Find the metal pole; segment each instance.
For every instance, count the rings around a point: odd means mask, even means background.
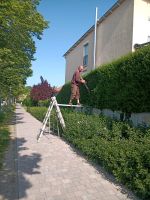
[[[50,115],[49,117],[49,135],[50,133]]]
[[[57,117],[57,119],[57,133],[60,138],[59,128],[58,119]]]
[[[93,58],[94,56],[93,69],[97,68],[96,67],[96,47],[97,33],[97,19],[98,11],[98,7],[96,7],[96,11],[95,20],[95,26],[94,39],[94,53]]]

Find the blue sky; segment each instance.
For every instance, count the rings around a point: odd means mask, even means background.
[[[47,80],[52,86],[62,86],[65,82],[65,59],[63,56],[66,51],[95,23],[95,8],[98,7],[98,18],[102,16],[117,0],[42,0],[37,10],[43,15],[46,20],[50,22],[49,28],[44,31],[42,39],[41,41],[36,40],[36,45],[37,51],[35,55],[36,61],[32,62],[33,76],[27,79],[27,85],[31,86],[40,82],[40,76]]]

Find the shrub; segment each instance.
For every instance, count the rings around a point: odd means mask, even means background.
[[[86,105],[94,107],[101,109],[107,108],[113,110],[118,110],[122,111],[126,113],[137,112],[145,112],[150,111],[150,66],[150,45],[127,55],[111,63],[101,66],[95,70],[91,72],[84,77],[87,81],[89,89],[91,90],[91,95],[88,94],[84,85],[81,85],[81,102]],[[70,83],[67,83],[63,88],[61,92],[58,94],[57,99],[59,103],[67,103],[69,99],[70,93]]]
[[[46,107],[27,107],[27,111],[30,113],[39,120],[42,121],[43,121],[44,117],[46,113],[47,109]]]
[[[23,105],[28,107],[37,106],[38,105],[38,101],[33,100],[29,97],[28,97],[22,102],[23,104]]]
[[[40,80],[41,78],[41,83],[38,84],[33,86],[31,90],[30,95],[31,99],[33,99],[35,101],[44,100],[48,99],[52,96],[53,92],[53,88],[51,86],[46,79],[45,81],[41,75]]]
[[[39,100],[38,105],[39,106],[44,107],[48,107],[50,103],[50,100],[48,99],[46,100]]]
[[[150,129],[142,127],[142,129],[134,128],[127,123],[115,121],[109,118],[102,116],[84,115],[86,114],[74,112],[63,109],[62,112],[66,125],[66,129],[62,133],[63,137],[84,153],[90,159],[94,160],[105,167],[106,169],[116,177],[116,179],[124,184],[133,191],[140,197],[145,200],[150,199]],[[30,112],[36,116],[37,118],[42,120],[46,110],[45,108],[30,108]],[[56,119],[52,118],[51,121]]]
[[[105,117],[87,116],[83,114],[75,113],[69,113],[67,114],[63,113],[67,127],[63,134],[64,137],[73,144],[84,153],[91,159],[95,160],[106,168],[109,172],[113,173],[117,180],[125,184],[143,199],[150,199],[150,170],[150,129],[145,130],[145,135],[138,129],[129,126],[129,125],[122,122],[117,122]]]
[[[5,113],[1,111],[0,112],[0,123],[4,121],[5,117]]]

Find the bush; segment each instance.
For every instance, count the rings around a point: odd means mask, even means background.
[[[4,121],[5,117],[5,113],[1,111],[0,112],[0,123]]]
[[[81,85],[81,102],[86,105],[101,109],[107,108],[113,110],[118,110],[122,111],[126,113],[137,112],[146,112],[150,111],[150,66],[150,45],[134,52],[111,63],[101,66],[84,77],[87,81],[89,89],[91,90],[91,95],[88,94],[84,85]],[[59,103],[67,103],[69,99],[70,93],[70,83],[67,83],[62,89],[62,91],[58,94],[57,99]]]
[[[42,121],[43,121],[44,117],[46,113],[47,109],[46,107],[27,107],[27,111],[30,113],[39,120]]]
[[[28,107],[37,106],[38,105],[38,101],[33,100],[29,97],[28,97],[22,102],[23,104],[23,105]]]
[[[62,112],[66,125],[66,129],[62,133],[63,137],[84,153],[90,159],[94,160],[105,167],[106,169],[116,177],[116,179],[124,184],[133,191],[140,197],[145,200],[150,199],[150,129],[142,127],[143,128],[132,128],[129,124],[122,122],[115,121],[107,117],[99,116],[86,115],[82,113],[78,113],[64,109]],[[45,108],[30,108],[30,112],[34,114],[35,117],[42,120],[46,110]]]
[[[91,116],[87,116],[83,114],[75,113],[63,113],[64,118],[66,123],[66,129],[63,134],[66,139],[73,144],[84,153],[91,159],[95,160],[106,168],[110,172],[116,177],[116,179],[126,185],[142,198],[145,199],[150,199],[150,129],[144,129],[145,134],[138,129],[129,126],[129,125],[122,122],[117,122],[105,117]]]
[[[46,100],[39,100],[38,105],[39,106],[44,107],[48,107],[50,103],[50,100],[48,99]]]

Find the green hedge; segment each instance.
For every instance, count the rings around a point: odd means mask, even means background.
[[[40,121],[43,121],[45,115],[47,111],[47,107],[27,107],[27,112],[31,113],[32,115]]]
[[[104,167],[116,177],[116,179],[124,184],[133,191],[140,197],[145,200],[150,199],[150,130],[143,127],[138,128],[134,128],[127,124],[128,123],[118,122],[113,120],[102,116],[98,116],[86,115],[82,113],[78,113],[71,111],[66,110],[62,110],[63,116],[66,124],[66,128],[63,133],[63,137],[84,153],[90,159],[94,160]],[[40,116],[44,116],[45,110],[41,108],[30,108],[29,110],[36,118],[36,113],[38,113],[37,117],[39,120],[39,113],[41,112]]]
[[[28,97],[24,99],[22,103],[23,105],[28,107],[37,106],[38,104],[38,102],[33,100],[29,97]]]
[[[130,112],[145,112],[150,111],[150,100],[149,102],[150,96],[150,45],[134,52],[111,63],[101,66],[95,70],[85,76],[88,86],[91,91],[90,96],[83,85],[81,87],[81,102],[86,105],[87,105],[101,109],[107,108],[113,110],[119,110],[127,113]],[[59,103],[66,103],[69,101],[70,93],[70,83],[67,83],[63,88],[61,92],[57,95],[57,99]]]

